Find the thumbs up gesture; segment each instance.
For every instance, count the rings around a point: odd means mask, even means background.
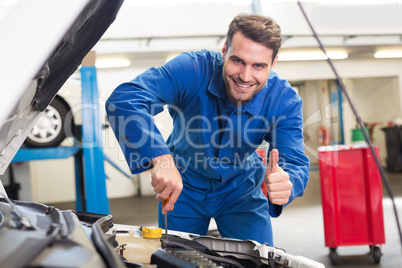
[[[268,193],[268,197],[273,204],[282,205],[287,203],[291,194],[292,184],[289,178],[289,174],[284,171],[278,165],[279,153],[277,149],[272,149],[270,154],[269,161],[265,174],[264,179],[267,186]]]

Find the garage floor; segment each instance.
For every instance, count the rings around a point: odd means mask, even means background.
[[[279,218],[273,219],[274,237],[275,246],[286,250],[287,254],[300,255],[322,263],[327,267],[333,267],[328,257],[329,249],[325,247],[322,210],[321,203],[319,173],[318,171],[310,171],[310,180],[304,196],[295,200],[292,204],[287,207]],[[383,201],[386,242],[381,248],[383,255],[379,265],[374,265],[372,256],[369,253],[369,246],[358,246],[340,247],[337,249],[340,257],[340,263],[337,267],[347,268],[348,267],[380,267],[389,268],[402,267],[402,246],[400,241],[393,209],[392,204],[385,189],[383,189],[384,197]],[[114,222],[124,224],[150,226],[157,226],[157,218],[156,213],[157,207],[157,203],[153,197],[131,197],[110,200],[110,211],[114,218]],[[402,223],[402,173],[389,173],[388,178],[394,194],[400,221]],[[58,203],[53,205],[61,209],[74,209],[74,203]]]

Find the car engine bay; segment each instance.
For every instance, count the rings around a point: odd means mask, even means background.
[[[318,262],[299,256],[288,254],[284,250],[249,240],[240,240],[208,236],[202,236],[181,232],[169,231],[167,242],[164,235],[159,238],[144,238],[142,230],[147,227],[114,224],[112,215],[108,215],[68,210],[60,210],[54,207],[35,202],[15,201],[4,196],[0,200],[0,244],[7,245],[0,253],[0,267],[65,267],[67,262],[69,267],[207,267],[264,267],[279,268],[306,267],[319,268],[324,266]]]

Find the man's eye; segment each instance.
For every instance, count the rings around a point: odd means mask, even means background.
[[[233,62],[236,63],[242,63],[242,61],[238,59],[233,59]]]
[[[259,69],[263,68],[263,65],[259,64],[257,64],[254,66],[258,69]]]

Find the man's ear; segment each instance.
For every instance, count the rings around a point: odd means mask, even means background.
[[[222,49],[222,58],[223,60],[226,52],[226,40],[225,42]]]
[[[274,60],[271,66],[271,72],[272,70],[275,66],[277,62],[278,58],[278,55],[277,55]]]

